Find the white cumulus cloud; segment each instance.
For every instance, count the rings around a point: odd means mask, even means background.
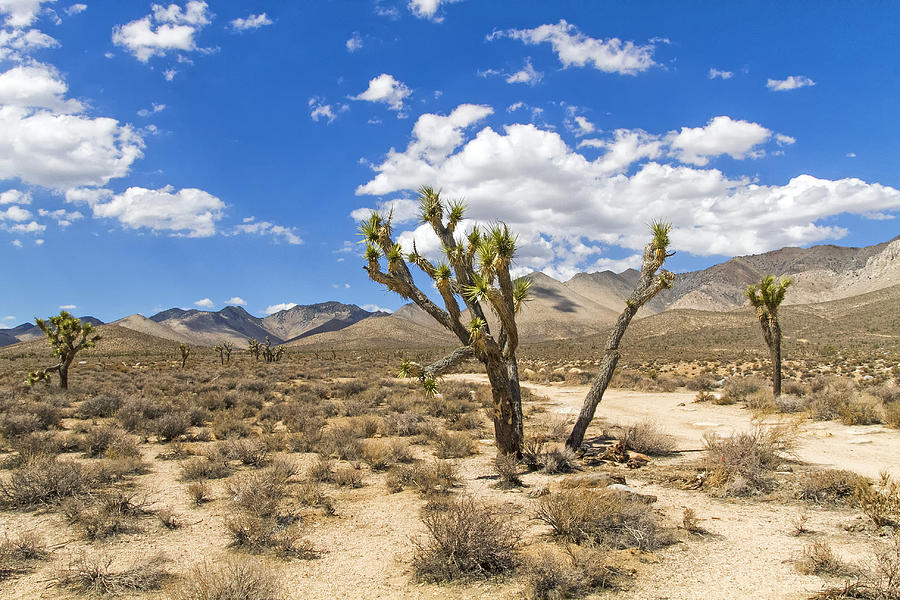
[[[810,86],[814,86],[815,82],[811,78],[801,75],[794,76],[792,75],[783,80],[769,79],[767,81],[767,88],[774,91],[787,91]]]
[[[573,25],[561,19],[557,24],[547,24],[531,29],[513,29],[502,31],[496,31],[488,35],[489,40],[504,38],[516,39],[530,46],[548,42],[564,67],[583,67],[588,65],[605,72],[633,75],[647,70],[656,64],[652,57],[655,48],[653,44],[640,45],[630,41],[623,41],[617,38],[611,38],[607,40],[591,38],[580,31]]]
[[[355,52],[363,47],[363,40],[358,32],[354,32],[352,36],[347,40],[345,44],[346,48],[350,53]]]
[[[215,307],[215,303],[211,299],[207,297],[194,302],[194,305],[201,308],[211,308]]]
[[[736,159],[759,156],[757,146],[767,141],[772,134],[770,130],[756,123],[740,120],[734,120],[727,116],[718,116],[710,120],[705,127],[682,127],[679,133],[671,135],[669,142],[673,152],[680,161],[700,166],[706,165],[709,161],[709,157],[723,154],[727,154]]]
[[[269,306],[262,312],[266,315],[270,315],[282,311],[290,309],[298,305],[296,303],[288,302],[271,305]]]
[[[26,205],[30,204],[32,199],[30,192],[24,192],[15,189],[11,189],[0,193],[0,205],[5,204],[15,204]]]
[[[59,46],[58,42],[54,38],[35,29],[15,29],[0,29],[0,60],[8,59],[18,62],[25,60],[29,54],[36,50]]]
[[[61,113],[77,113],[82,111],[84,107],[79,101],[72,99],[63,99],[69,87],[53,66],[39,63],[16,66],[0,74],[0,104],[28,108],[45,108]]]
[[[72,16],[79,14],[83,12],[88,8],[87,4],[81,3],[75,3],[65,8],[64,10],[67,15]]]
[[[198,0],[190,0],[183,8],[174,3],[167,6],[152,4],[152,14],[125,24],[114,26],[112,40],[115,44],[124,48],[142,62],[148,62],[153,56],[164,56],[168,52],[173,50],[187,52],[198,50],[195,37],[200,30],[210,23],[210,16],[206,2]]]
[[[157,190],[140,187],[131,187],[121,194],[97,192],[85,192],[66,194],[69,200],[87,200],[92,209],[94,218],[116,218],[123,226],[133,229],[147,228],[153,231],[163,231],[190,237],[207,237],[216,234],[216,223],[222,218],[225,205],[220,199],[202,190],[191,188],[186,188],[176,192],[172,186],[166,186]]]
[[[227,299],[225,302],[226,305],[245,306],[247,305],[247,302],[242,298],[238,296],[234,296],[234,297]]]
[[[569,147],[558,133],[527,124],[511,124],[498,131],[488,126],[469,136],[461,125],[435,153],[417,132],[422,115],[405,152],[390,150],[382,163],[373,166],[375,176],[357,189],[357,194],[382,196],[399,192],[413,192],[423,183],[441,189],[446,198],[464,198],[469,206],[464,227],[503,220],[519,235],[518,268],[523,271],[538,269],[561,276],[589,268],[635,266],[639,260],[637,253],[647,241],[646,223],[658,218],[673,221],[672,248],[700,255],[757,253],[781,247],[839,239],[848,231],[821,221],[842,213],[865,215],[900,211],[900,189],[852,178],[829,180],[802,174],[782,184],[761,184],[746,178],[731,178],[717,169],[670,163],[673,151],[667,144],[685,130],[656,134],[635,130],[619,130],[607,137],[581,143],[602,151],[595,160]],[[764,137],[756,127],[745,129],[754,135],[720,136],[683,139],[678,151],[697,161],[716,152],[750,156],[757,141]],[[440,244],[427,225],[407,226],[397,222],[396,237],[408,251],[414,239],[422,252],[439,252]],[[609,257],[609,248],[620,247],[622,258]]]
[[[266,221],[258,221],[252,216],[243,219],[243,223],[235,227],[235,232],[238,233],[269,236],[276,239],[281,239],[291,245],[299,245],[303,243],[302,239],[296,234],[295,229],[279,225]]]
[[[356,100],[385,103],[392,110],[399,111],[403,109],[403,103],[404,99],[410,96],[411,92],[407,86],[389,74],[384,73],[370,80],[368,87],[365,91],[350,98]]]
[[[263,13],[256,15],[252,14],[245,18],[237,18],[231,21],[231,27],[236,31],[245,31],[258,29],[264,26],[271,25],[273,22],[264,11]]]
[[[724,70],[720,70],[715,68],[710,68],[708,74],[709,79],[714,79],[719,78],[725,80],[729,79],[733,77],[733,72]]]
[[[444,17],[439,14],[439,9],[442,4],[451,4],[460,0],[410,0],[408,4],[410,10],[416,17],[430,20],[436,22],[442,22]]]
[[[31,25],[37,17],[41,10],[42,4],[48,4],[56,2],[56,0],[0,0],[0,15],[5,15],[6,19],[5,24],[10,27],[19,28]]]

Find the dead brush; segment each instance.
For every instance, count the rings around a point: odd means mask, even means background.
[[[331,516],[336,513],[333,498],[324,493],[317,482],[304,482],[296,490],[295,497],[301,505],[316,508],[321,508],[324,514]]]
[[[263,467],[271,461],[271,455],[269,450],[264,442],[258,438],[248,439],[231,439],[225,442],[224,454],[231,460],[237,460],[245,465],[255,467]]]
[[[172,600],[280,600],[284,598],[282,585],[278,574],[270,567],[262,562],[241,557],[231,557],[224,560],[195,566],[174,585],[172,592]]]
[[[41,538],[33,532],[25,532],[13,538],[6,534],[0,544],[0,583],[10,577],[23,574],[32,570],[38,561],[46,560],[49,556],[49,551]]]
[[[311,542],[302,538],[302,534],[296,522],[292,520],[261,516],[257,514],[240,513],[227,519],[225,523],[233,547],[255,553],[273,552],[277,557],[285,559],[296,558],[308,560],[319,556]]]
[[[188,494],[195,506],[200,506],[205,503],[211,501],[211,492],[209,484],[204,480],[199,480],[191,483],[187,488]]]
[[[877,527],[900,527],[900,482],[894,479],[886,470],[880,474],[880,480],[875,485],[855,489],[855,496],[856,503],[866,516],[870,518]]]
[[[797,439],[792,430],[786,427],[773,427],[767,428],[757,427],[749,432],[742,433],[729,437],[721,437],[715,434],[709,434],[704,437],[704,444],[706,448],[705,468],[708,475],[705,484],[714,487],[725,487],[727,495],[748,495],[770,488],[772,480],[770,474],[784,459],[782,455],[791,452]]]
[[[382,471],[399,462],[406,463],[412,462],[413,458],[408,445],[404,440],[393,440],[374,439],[370,440],[365,440],[362,450],[362,460],[367,463],[373,471]]]
[[[798,571],[807,575],[819,575],[842,576],[851,575],[855,572],[852,567],[837,557],[828,543],[823,541],[816,541],[804,547],[800,557],[796,559],[795,564]]]
[[[112,569],[113,558],[105,556],[94,556],[80,555],[71,559],[67,565],[56,576],[56,583],[84,594],[100,596],[120,596],[127,593],[144,592],[160,589],[171,576],[164,565],[169,561],[161,555],[140,559],[125,569],[119,570]]]
[[[25,507],[58,504],[62,499],[83,495],[96,483],[96,472],[76,462],[60,460],[55,457],[40,457],[14,470],[8,478],[0,480],[0,503],[14,507]]]
[[[353,489],[361,488],[364,485],[362,471],[352,466],[345,466],[335,470],[331,476],[330,481],[336,485]]]
[[[436,457],[441,459],[456,458],[464,458],[470,456],[475,453],[475,449],[473,440],[467,433],[457,432],[441,431],[434,440],[435,446],[435,453]]]
[[[122,533],[128,533],[137,531],[137,518],[153,513],[147,507],[149,503],[146,499],[122,490],[114,490],[67,500],[63,505],[63,513],[70,524],[78,526],[82,531],[85,538],[89,540],[98,540]]]
[[[514,569],[519,560],[520,530],[510,517],[491,506],[467,496],[447,500],[439,510],[428,511],[421,517],[428,534],[414,541],[413,567],[417,578],[426,581],[448,581],[463,578],[503,574]]]
[[[539,459],[542,466],[542,472],[549,474],[558,474],[571,473],[577,469],[576,457],[574,452],[566,447],[557,447],[543,452]]]
[[[271,470],[267,470],[245,474],[227,485],[228,494],[237,509],[254,513],[264,517],[269,517],[276,514],[282,501],[287,495],[286,480],[278,473]]]
[[[504,489],[509,489],[517,487],[521,487],[523,483],[518,473],[519,467],[519,462],[514,455],[500,454],[495,458],[493,465],[494,469],[499,477],[497,487]]]
[[[541,499],[535,518],[551,527],[555,535],[574,543],[594,543],[615,548],[637,548],[644,551],[657,549],[673,542],[671,534],[660,525],[655,515],[646,503],[628,494],[610,490],[597,491],[576,487],[549,494]]]
[[[798,495],[800,499],[821,504],[846,504],[852,502],[856,496],[857,490],[869,488],[872,483],[870,479],[850,471],[837,469],[826,469],[826,470],[806,472],[802,474],[799,480],[799,488]]]
[[[627,426],[623,428],[622,438],[626,446],[630,450],[651,456],[665,456],[671,454],[676,448],[677,444],[675,438],[663,431],[652,421],[644,420]]]
[[[579,598],[603,589],[616,588],[617,571],[605,564],[607,554],[598,548],[568,545],[564,552],[555,546],[543,547],[539,553],[534,553],[527,556],[522,567],[525,580],[525,597],[530,600],[556,600],[566,598]]]
[[[443,460],[437,459],[429,463],[419,462],[408,465],[396,465],[389,470],[386,477],[386,485],[391,493],[400,492],[407,488],[415,489],[424,496],[431,496],[447,494],[460,482],[456,469],[453,464]]]

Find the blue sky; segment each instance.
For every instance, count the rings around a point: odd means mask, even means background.
[[[356,221],[370,209],[393,207],[399,239],[436,252],[434,239],[415,222],[412,199],[419,185],[432,185],[469,203],[470,225],[501,219],[519,233],[518,271],[542,270],[564,281],[577,271],[634,267],[648,220],[662,218],[673,221],[674,271],[702,268],[736,255],[818,243],[869,245],[897,236],[900,205],[900,55],[900,10],[895,2],[739,3],[342,0],[338,2],[194,1],[158,4],[140,1],[0,0],[0,281],[0,328],[58,312],[60,307],[110,320],[136,312],[147,315],[170,306],[220,308],[232,301],[260,316],[280,305],[336,300],[395,309],[403,302],[366,279],[355,235]]]

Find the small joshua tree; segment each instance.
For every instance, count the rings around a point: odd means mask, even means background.
[[[223,342],[223,344],[214,346],[213,350],[219,355],[221,364],[223,365],[230,362],[231,358],[231,353],[233,348],[233,344],[228,342]]]
[[[51,372],[57,372],[60,380],[60,386],[64,389],[68,389],[68,372],[76,354],[83,349],[93,347],[100,337],[94,334],[94,329],[91,323],[83,323],[64,310],[57,316],[51,317],[47,320],[35,318],[36,324],[47,337],[54,350],[54,355],[58,357],[58,364],[47,368],[29,372],[26,382],[29,386],[39,381],[49,381]]]
[[[773,393],[776,398],[781,395],[781,365],[782,361],[781,348],[781,342],[782,336],[777,311],[784,299],[787,289],[793,281],[787,277],[782,277],[778,282],[773,275],[766,275],[758,285],[749,285],[745,293],[756,313],[762,329],[764,338],[769,350],[773,369]]]
[[[252,338],[248,340],[248,351],[250,355],[254,357],[257,362],[260,357],[260,343],[256,339]]]
[[[181,356],[181,368],[184,369],[186,365],[186,362],[191,352],[189,347],[185,343],[179,344],[179,348]]]

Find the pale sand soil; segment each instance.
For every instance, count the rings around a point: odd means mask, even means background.
[[[840,527],[860,514],[849,509],[809,509],[806,527],[814,532],[800,537],[792,535],[793,525],[804,506],[712,498],[703,492],[675,489],[652,483],[638,471],[624,471],[630,487],[659,497],[654,507],[670,526],[679,525],[685,507],[694,509],[710,536],[681,535],[682,541],[652,555],[638,555],[631,562],[638,574],[625,582],[623,591],[598,593],[594,598],[653,599],[802,599],[823,588],[825,579],[798,574],[792,562],[811,540],[827,540],[846,560],[867,556],[872,542],[866,534],[844,532]],[[305,534],[324,554],[313,561],[270,562],[279,570],[288,598],[410,598],[521,598],[522,582],[516,578],[439,586],[414,582],[409,565],[413,550],[410,538],[424,531],[418,514],[425,501],[412,491],[387,494],[383,474],[365,472],[365,487],[354,491],[325,486],[336,502],[337,516],[310,515]],[[162,552],[172,560],[171,571],[182,574],[201,561],[217,562],[229,554],[223,520],[230,514],[223,481],[212,481],[214,501],[201,507],[190,506],[185,483],[178,482],[179,462],[154,460],[167,446],[146,443],[142,448],[153,472],[135,478],[137,489],[148,495],[156,507],[171,506],[187,525],[175,531],[165,530],[152,516],[142,520],[139,533],[119,535],[106,542],[83,542],[58,513],[4,512],[0,521],[0,535],[34,529],[52,545],[67,542],[54,550],[52,560],[33,573],[0,584],[0,598],[16,600],[35,598],[79,598],[78,594],[49,584],[55,571],[80,551],[109,553],[120,566]],[[693,403],[694,393],[646,393],[610,390],[597,412],[605,423],[626,423],[650,417],[679,440],[680,449],[700,449],[704,432],[714,431],[726,435],[751,427],[751,413],[738,407]],[[798,457],[825,466],[851,469],[873,477],[884,467],[897,472],[900,459],[900,432],[874,427],[846,427],[838,423],[802,423]],[[491,463],[494,453],[490,440],[482,440],[477,456],[456,461],[466,491],[507,507],[521,525],[526,542],[546,543],[548,528],[531,519],[538,501],[527,496],[529,489],[558,482],[562,477],[531,473],[524,476],[525,490],[502,491],[493,488]],[[588,387],[526,384],[536,393],[547,397],[546,413],[573,419]],[[293,455],[304,470],[314,459],[314,455]],[[658,462],[663,465],[694,459],[693,453]],[[142,598],[165,598],[165,592],[132,596]],[[462,375],[470,381],[484,381],[480,376]],[[598,432],[604,423],[597,423],[588,434]],[[421,456],[427,449],[414,447]]]

